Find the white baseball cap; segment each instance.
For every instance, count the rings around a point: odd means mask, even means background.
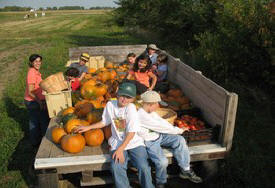
[[[148,91],[144,92],[142,95],[141,93],[141,98],[142,102],[153,103],[159,103],[164,106],[167,106],[167,103],[161,100],[161,98],[158,92],[154,91]]]

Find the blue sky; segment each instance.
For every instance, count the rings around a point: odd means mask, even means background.
[[[97,6],[101,6],[116,7],[116,4],[113,2],[116,0],[0,0],[0,6],[1,8],[7,6],[13,6],[30,7],[35,8],[44,7],[44,8],[48,7],[52,7],[57,6],[55,7],[66,6],[84,6],[82,7],[88,8]]]

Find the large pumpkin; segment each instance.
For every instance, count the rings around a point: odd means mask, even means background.
[[[103,111],[101,110],[92,110],[92,111],[88,113],[86,118],[87,122],[89,122],[91,124],[96,123],[100,121],[101,121],[102,117],[102,115]]]
[[[67,135],[67,134],[64,129],[64,128],[58,126],[52,129],[52,139],[54,143],[59,144],[60,144],[61,138],[66,135]]]
[[[103,72],[99,72],[97,75],[97,79],[102,82],[105,83],[106,81],[111,79],[111,75],[109,71],[101,71]]]
[[[71,153],[76,153],[80,152],[84,149],[85,145],[85,138],[80,134],[71,134],[69,135],[63,136],[61,140],[61,148],[65,151]]]
[[[112,135],[111,128],[111,126],[110,125],[103,127],[104,136],[107,141]]]
[[[83,120],[77,119],[72,119],[70,120],[66,123],[65,128],[66,132],[69,133],[73,132],[74,129],[78,126],[88,126],[89,124],[88,122]]]
[[[92,129],[94,130],[90,130],[84,133],[84,135],[87,145],[92,146],[97,146],[101,145],[104,139],[104,134],[102,130],[100,129]]]
[[[62,116],[66,116],[65,115],[74,113],[75,109],[74,107],[68,107],[68,108],[63,110],[62,115]]]

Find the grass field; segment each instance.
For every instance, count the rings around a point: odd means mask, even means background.
[[[30,187],[34,186],[36,179],[28,173],[28,168],[35,154],[28,142],[28,119],[27,112],[23,103],[23,99],[28,58],[31,53],[40,53],[43,57],[43,62],[41,71],[44,78],[52,73],[64,70],[64,65],[68,58],[68,48],[78,46],[112,45],[127,44],[143,44],[151,41],[145,38],[134,36],[124,31],[124,29],[117,26],[110,21],[110,15],[105,11],[52,11],[46,13],[46,17],[32,18],[28,20],[23,20],[24,13],[0,13],[0,94],[1,98],[0,103],[0,181],[1,187]],[[226,161],[220,161],[219,173],[218,177],[206,186],[213,187],[272,187],[272,180],[274,173],[274,152],[275,150],[272,138],[274,138],[274,120],[268,95],[258,89],[236,84],[227,88],[240,94],[236,126],[233,144],[233,149]],[[175,179],[169,182],[170,187],[180,187],[180,180]],[[187,184],[188,187],[205,187],[205,184],[199,185]],[[165,48],[165,44],[161,47]]]

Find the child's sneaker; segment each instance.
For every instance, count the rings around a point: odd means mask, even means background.
[[[191,169],[188,171],[181,170],[181,171],[179,175],[180,178],[184,179],[188,179],[193,182],[196,183],[201,183],[202,181],[202,180],[199,176],[198,177],[192,169]]]

